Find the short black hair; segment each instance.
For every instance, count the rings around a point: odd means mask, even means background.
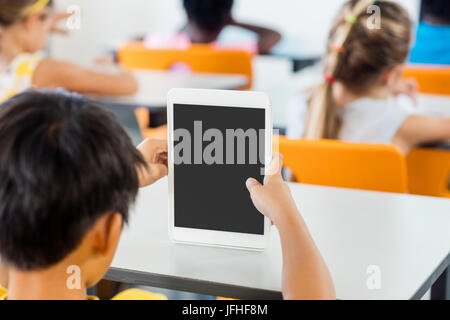
[[[450,1],[448,0],[421,0],[424,2],[422,3],[423,9],[423,16],[430,15],[441,19],[449,23],[450,23]]]
[[[127,223],[130,204],[134,202],[139,186],[137,168],[145,163],[142,156],[134,146],[124,130],[111,115],[98,104],[79,95],[60,90],[56,91],[41,90],[25,92],[2,104],[0,113],[0,256],[6,264],[25,271],[47,268],[62,260],[70,253],[77,248],[84,236],[100,217],[111,212],[119,212]]]
[[[225,26],[231,16],[232,7],[233,7],[234,0],[184,0],[184,7],[188,16],[188,18],[196,23],[198,27],[205,30],[214,32],[219,30]]]

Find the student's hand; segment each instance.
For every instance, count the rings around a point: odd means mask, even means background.
[[[417,95],[419,87],[417,82],[415,79],[411,78],[400,82],[396,89],[394,93],[397,95],[402,94],[406,95],[413,99],[416,104],[417,104]]]
[[[249,178],[246,183],[246,185],[250,193],[251,198],[256,208],[276,225],[280,224],[285,219],[289,219],[299,214],[287,184],[283,180],[281,173],[283,158],[280,154],[274,154],[270,167],[271,175],[266,175],[263,186],[255,178]]]
[[[68,35],[69,33],[69,31],[67,29],[59,27],[58,25],[61,21],[65,21],[66,20],[73,15],[73,13],[69,13],[61,12],[60,13],[56,13],[50,18],[52,19],[51,26],[51,32],[54,33],[62,35]]]
[[[148,166],[147,169],[141,168],[138,170],[139,176],[140,187],[148,186],[154,183],[160,179],[168,174],[168,145],[166,140],[147,139],[140,144],[137,148],[142,154]]]

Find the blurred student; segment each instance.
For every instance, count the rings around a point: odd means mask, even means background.
[[[234,0],[183,0],[184,8],[186,12],[188,21],[178,34],[167,37],[164,45],[179,48],[186,48],[193,44],[213,44],[220,48],[231,48],[242,49],[253,53],[268,54],[271,50],[281,39],[281,35],[276,31],[263,27],[242,23],[233,19],[232,15],[232,11]],[[147,47],[158,47],[161,42],[161,38],[156,35],[151,35],[146,39]]]
[[[167,174],[167,142],[147,140],[136,150],[126,133],[114,119],[94,103],[77,95],[63,92],[31,91],[16,96],[5,103],[0,113],[0,209],[0,261],[4,262],[0,270],[0,278],[9,289],[0,288],[0,299],[88,299],[85,289],[94,285],[101,280],[111,264],[124,226],[129,218],[129,207],[135,200],[139,187],[150,185]],[[246,183],[255,207],[274,222],[280,232],[283,254],[283,294],[286,299],[335,299],[333,284],[325,263],[316,247],[281,175],[281,157],[275,157],[272,163],[278,170],[276,175],[266,177],[264,186],[251,177]],[[161,299],[165,297],[134,289],[120,293],[115,299]],[[81,276],[80,289],[70,290],[67,286],[68,266],[79,266]]]
[[[423,18],[417,28],[416,40],[410,56],[410,63],[427,64],[450,65],[450,0],[423,0]]]
[[[402,80],[402,72],[409,53],[412,24],[407,12],[399,5],[391,1],[376,1],[381,10],[381,29],[373,28],[366,9],[375,2],[366,0],[353,0],[346,3],[335,21],[329,36],[328,49],[324,62],[325,74],[323,84],[313,89],[311,93],[298,96],[288,106],[288,136],[295,138],[320,139],[338,139],[348,141],[367,143],[393,144],[406,154],[413,147],[424,143],[450,139],[450,118],[443,118],[414,114],[414,100],[406,95],[414,96],[415,86]]]
[[[67,62],[47,58],[42,52],[46,47],[49,34],[57,28],[56,24],[63,16],[53,13],[48,0],[0,0],[0,102],[5,100],[31,87],[42,87],[51,88],[62,87],[69,90],[84,93],[92,93],[108,95],[128,95],[137,92],[137,84],[132,75],[122,72],[112,74],[95,72]]]

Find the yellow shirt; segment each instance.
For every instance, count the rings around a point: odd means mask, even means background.
[[[161,294],[156,294],[148,292],[143,290],[135,289],[130,289],[122,292],[118,294],[110,300],[167,300],[167,297]],[[0,301],[7,299],[7,295],[8,291],[0,285]],[[89,296],[87,300],[99,300],[97,297]]]
[[[0,285],[0,301],[5,300],[7,299],[7,295],[8,291]]]
[[[14,96],[31,88],[34,74],[37,67],[43,58],[43,54],[39,53],[30,54],[26,53],[20,54],[11,62],[6,70],[2,73],[0,73],[0,103],[1,103]]]

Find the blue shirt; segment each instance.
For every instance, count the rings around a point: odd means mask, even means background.
[[[434,25],[424,22],[418,24],[416,42],[412,50],[410,58],[410,63],[427,64],[450,65],[450,25]]]

